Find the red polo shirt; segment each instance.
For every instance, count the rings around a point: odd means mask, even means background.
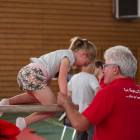
[[[93,140],[140,140],[140,128],[139,130],[140,124],[140,86],[136,85],[135,80],[130,78],[120,78],[113,81],[107,86],[98,92],[96,96],[94,97],[93,101],[86,110],[81,113],[89,120],[89,121],[95,125],[94,137]]]
[[[101,88],[103,88],[107,86],[108,85],[104,83],[104,76],[103,76],[100,81],[100,83],[99,83]],[[99,79],[98,80],[99,82]]]

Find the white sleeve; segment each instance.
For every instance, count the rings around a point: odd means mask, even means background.
[[[90,84],[90,85],[95,91],[95,88],[100,87],[99,83],[96,77],[94,76],[91,81]]]

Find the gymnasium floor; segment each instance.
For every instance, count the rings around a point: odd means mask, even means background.
[[[63,130],[65,125],[64,126],[63,120],[59,122],[58,120],[62,114],[62,112],[58,112],[55,116],[49,118],[36,123],[29,126],[25,129],[17,136],[17,140],[71,140],[74,130],[72,127],[67,126],[65,131],[63,139],[62,136],[61,138]],[[17,117],[25,117],[31,114],[27,113],[10,113],[6,114],[6,113],[0,118],[3,120],[11,122],[11,123],[15,123],[15,121]],[[76,140],[76,134],[74,138],[73,140]]]

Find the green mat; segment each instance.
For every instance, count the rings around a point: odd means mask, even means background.
[[[61,138],[64,127],[63,120],[59,122],[58,120],[62,114],[62,112],[58,112],[56,115],[41,121],[35,123],[27,127],[30,128],[36,131],[35,134],[45,139],[50,140],[60,140]],[[16,118],[19,117],[25,117],[31,114],[29,113],[7,113],[6,115],[6,113],[0,118],[3,120],[13,123],[15,123]],[[71,140],[74,130],[72,127],[66,127],[66,130],[64,134],[63,140]],[[76,140],[76,136],[75,135],[74,140]]]

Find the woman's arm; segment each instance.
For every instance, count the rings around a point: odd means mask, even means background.
[[[60,91],[65,94],[67,94],[67,76],[68,70],[70,63],[69,59],[66,57],[64,57],[61,63],[59,74],[58,80],[59,84]]]
[[[101,88],[100,87],[96,87],[95,90],[95,94],[96,96],[97,92],[101,90]]]

